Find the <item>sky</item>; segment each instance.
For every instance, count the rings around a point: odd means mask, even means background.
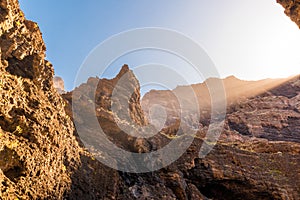
[[[67,90],[73,89],[77,73],[91,51],[98,45],[112,36],[131,29],[147,27],[158,27],[173,30],[185,35],[201,46],[206,52],[223,78],[232,75],[244,80],[256,80],[266,78],[277,78],[300,74],[300,30],[284,13],[283,8],[273,0],[188,0],[118,0],[87,0],[83,1],[75,0],[65,0],[61,1],[55,0],[20,0],[21,8],[24,12],[27,19],[37,22],[42,32],[47,48],[47,58],[54,66],[55,74],[63,78]],[[113,77],[118,71],[123,63],[129,64],[130,68],[151,63],[156,63],[180,70],[184,72],[187,67],[186,63],[164,53],[145,51],[130,55],[121,57],[113,63],[107,73],[100,76]],[[204,81],[193,77],[189,82],[199,82]]]

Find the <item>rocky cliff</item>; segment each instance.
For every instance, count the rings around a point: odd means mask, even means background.
[[[143,108],[148,119],[151,119],[151,108],[156,105],[160,105],[166,112],[167,118],[165,126],[169,126],[177,122],[182,114],[181,111],[182,111],[181,106],[178,100],[178,96],[184,99],[185,107],[190,108],[187,114],[186,123],[194,127],[199,127],[199,122],[193,115],[193,111],[195,114],[194,105],[195,103],[198,104],[199,111],[201,118],[201,123],[207,124],[210,118],[211,114],[211,103],[213,100],[210,94],[210,90],[214,90],[214,88],[210,88],[220,82],[224,85],[224,91],[226,95],[226,103],[229,107],[243,101],[261,94],[287,81],[287,79],[268,79],[256,81],[248,81],[240,80],[233,76],[231,76],[222,80],[217,78],[210,78],[202,83],[196,84],[189,86],[179,86],[172,91],[166,90],[160,91],[152,90],[144,95],[141,102]],[[187,93],[186,89],[191,87],[194,93]],[[197,102],[195,102],[194,95],[196,96]]]
[[[212,151],[204,158],[199,158],[198,154],[201,146],[209,144],[203,141],[208,129],[209,119],[204,118],[199,121],[199,129],[193,142],[184,154],[174,163],[160,170],[154,172],[141,174],[134,174],[110,170],[112,177],[106,184],[107,190],[101,190],[96,198],[125,199],[248,199],[298,199],[300,195],[299,158],[300,148],[299,137],[300,129],[299,125],[300,117],[299,110],[300,76],[291,79],[279,80],[271,80],[246,83],[230,76],[227,88],[239,86],[248,88],[247,94],[251,93],[250,90],[258,90],[253,86],[263,85],[267,82],[258,94],[239,98],[228,106],[224,129],[218,142]],[[71,103],[75,101],[79,102],[81,112],[91,112],[95,108],[98,122],[112,142],[120,147],[132,152],[138,152],[143,153],[157,150],[172,141],[179,128],[180,121],[176,120],[175,125],[167,126],[157,133],[156,137],[140,140],[131,136],[122,131],[118,124],[119,117],[134,110],[139,114],[132,115],[137,122],[144,125],[149,124],[143,116],[143,112],[138,102],[139,98],[139,92],[133,88],[139,88],[138,82],[133,74],[125,65],[115,79],[105,79],[91,78],[84,84],[75,89],[72,93],[68,93],[63,96]],[[121,112],[112,109],[113,101],[113,91],[121,77],[126,74],[127,85],[122,89],[131,91],[135,91],[127,102],[128,107],[119,107]],[[92,138],[96,131],[90,123],[91,119],[77,118],[80,124],[85,124],[86,132],[93,133],[88,137],[95,141],[100,138]],[[152,91],[151,93],[166,106],[170,101],[168,95],[161,95],[172,91]],[[91,179],[89,187],[99,191],[93,185],[103,185],[103,179],[94,180],[92,174],[87,174],[84,178]],[[100,163],[91,166],[96,171],[104,167]],[[182,132],[176,137],[183,137],[188,136],[190,132]],[[86,102],[96,102],[94,107]],[[98,175],[105,176],[102,169]],[[67,112],[72,113],[70,105]],[[99,152],[95,151],[95,158]],[[95,93],[92,88],[97,88]],[[100,152],[103,156],[106,152]],[[88,198],[84,194],[82,198]],[[128,121],[123,122],[128,125]]]
[[[192,145],[177,163],[177,167],[184,175],[184,180],[196,186],[200,192],[209,198],[218,199],[298,199],[300,194],[299,182],[300,178],[299,171],[296,167],[300,161],[298,154],[300,145],[299,140],[300,129],[299,125],[300,119],[299,111],[300,89],[299,84],[300,76],[288,79],[274,80],[264,80],[256,82],[242,81],[232,77],[223,80],[227,96],[228,106],[224,129],[213,151],[203,159],[197,158],[196,153],[203,144],[202,140],[206,135],[210,121],[210,107],[207,87],[205,83],[192,86],[200,102],[201,116],[200,121],[195,121],[189,125],[198,124],[199,128],[197,136]],[[176,104],[176,99],[172,91],[156,91],[152,90],[143,97],[143,106],[146,110],[146,115],[153,104],[159,104],[166,109],[169,116],[166,122],[165,133],[172,135],[180,120],[173,120],[180,115],[180,105]],[[179,87],[174,90],[183,90],[184,87]],[[185,103],[196,103],[187,101]],[[187,120],[191,121],[192,117]],[[187,163],[182,165],[179,163]]]
[[[0,0],[0,54],[1,58],[0,69],[0,181],[0,195],[2,199],[24,199],[51,198],[54,196],[61,198],[65,195],[66,191],[70,190],[71,182],[70,171],[74,171],[78,166],[80,161],[78,144],[73,134],[74,129],[71,121],[64,111],[64,101],[55,90],[52,83],[53,73],[53,68],[50,62],[45,59],[45,52],[46,48],[42,39],[42,35],[37,24],[31,21],[25,19],[23,12],[19,8],[19,3],[15,0]]]
[[[63,95],[64,98],[69,102],[67,111],[71,117],[74,116],[74,122],[78,125],[76,129],[82,129],[81,132],[85,133],[91,132],[88,137],[92,137],[87,140],[100,140],[96,138],[98,129],[98,122],[105,134],[116,144],[125,149],[137,152],[139,149],[134,149],[137,142],[136,138],[125,133],[124,131],[133,132],[137,133],[140,126],[146,126],[148,123],[141,108],[140,101],[140,89],[138,81],[127,65],[124,65],[117,76],[113,79],[109,79],[89,78],[87,82],[74,89],[73,91]],[[91,119],[93,116],[95,110],[95,116],[98,120],[96,126]],[[117,91],[117,95],[113,93]],[[71,106],[73,103],[73,109]]]

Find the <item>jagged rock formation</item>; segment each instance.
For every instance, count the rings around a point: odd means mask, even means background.
[[[138,132],[138,127],[147,125],[148,123],[144,115],[140,105],[140,90],[138,81],[127,65],[124,65],[118,75],[114,79],[108,80],[110,79],[89,78],[87,82],[74,89],[73,91],[63,95],[64,98],[70,103],[67,112],[72,116],[75,114],[74,122],[78,125],[77,128],[82,128],[82,132],[86,133],[94,129],[95,132],[90,134],[89,137],[96,137],[98,121],[104,132],[110,139],[123,148],[133,151],[139,151],[138,149],[134,149],[135,145],[138,141],[132,136],[128,135],[123,131],[124,129],[130,132]],[[95,109],[98,120],[96,126],[91,119]],[[90,138],[87,140],[92,140],[97,141],[102,139],[100,138]],[[113,93],[118,89],[116,98]],[[71,107],[73,103],[73,112]]]
[[[124,65],[118,75],[114,79],[110,79],[89,78],[87,82],[81,85],[73,91],[62,95],[69,103],[66,111],[73,117],[71,103],[76,102],[77,107],[73,109],[82,116],[91,116],[83,113],[92,113],[94,108],[100,125],[108,138],[117,146],[132,152],[148,152],[154,148],[150,143],[154,143],[153,139],[148,140],[136,138],[127,134],[119,127],[123,125],[130,129],[126,131],[136,131],[135,125],[130,122],[126,116],[126,112],[137,126],[149,125],[143,114],[139,101],[140,101],[139,82],[127,65]],[[175,199],[176,197],[171,188],[165,185],[166,180],[162,177],[159,172],[144,174],[134,174],[118,172],[114,169],[100,175],[111,176],[109,179],[110,185],[103,188],[97,185],[103,185],[103,179],[93,180],[94,174],[78,178],[85,179],[89,186],[77,186],[86,188],[88,187],[97,192],[96,199],[104,198],[115,199],[146,199],[150,198],[159,199]],[[104,145],[100,148],[105,149],[105,144],[101,143],[102,138],[96,137],[98,129],[92,124],[90,118],[80,117],[76,116],[74,120],[77,124],[81,125],[80,130],[89,133],[87,138],[81,138],[86,140],[95,142]],[[123,95],[127,93],[123,91],[117,99],[113,99],[113,93],[116,88],[133,92],[129,98]],[[160,134],[156,139],[155,145],[159,148],[163,143],[169,140]],[[92,197],[83,192],[80,196],[76,195],[71,197],[77,199],[88,198]],[[105,156],[107,152],[103,151],[101,152],[93,151],[95,157],[100,153]],[[106,167],[98,163],[97,169],[101,168],[105,169]],[[117,86],[118,82],[122,80],[122,76],[126,81]],[[111,108],[115,104],[117,105],[115,110]],[[93,101],[96,106],[91,106]],[[126,106],[122,105],[125,100]],[[127,159],[121,157],[119,159]],[[104,190],[113,191],[108,192]]]
[[[111,199],[118,194],[121,187],[117,187],[119,176],[117,171],[109,169],[98,162],[87,152],[79,146],[76,138],[73,134],[75,130],[71,119],[65,112],[66,103],[57,92],[53,85],[53,68],[50,62],[45,60],[45,46],[38,25],[25,19],[17,0],[0,0],[0,54],[1,58],[0,69],[0,187],[0,199],[98,199],[107,198]]]
[[[234,83],[247,89],[244,97],[230,103],[224,129],[220,139],[213,151],[206,157],[200,160],[198,153],[209,124],[209,119],[198,122],[200,128],[194,141],[181,158],[171,165],[161,170],[151,173],[140,174],[118,173],[113,175],[114,178],[110,181],[112,185],[118,185],[118,190],[108,198],[125,199],[206,199],[206,197],[214,199],[298,199],[300,194],[299,181],[299,171],[297,167],[300,162],[299,154],[300,150],[299,137],[299,98],[300,92],[299,83],[300,79],[297,77],[282,84],[283,80],[270,80],[258,82],[246,82],[230,77],[231,87],[227,79],[228,88],[235,88]],[[70,103],[75,100],[80,102],[83,112],[94,108],[85,102],[95,101],[96,114],[100,124],[110,139],[118,146],[133,152],[146,152],[156,150],[153,146],[156,145],[158,149],[170,142],[179,128],[180,120],[166,127],[153,138],[146,139],[137,147],[137,139],[122,132],[116,123],[119,118],[113,115],[121,115],[125,112],[130,113],[132,109],[140,113],[131,117],[144,115],[138,102],[139,92],[133,88],[139,88],[138,82],[128,67],[124,66],[116,78],[110,80],[106,79],[90,78],[87,83],[75,89],[76,95],[69,93],[64,96]],[[122,112],[112,111],[112,96],[114,88],[122,76],[127,73],[130,75],[125,77],[128,81],[125,90],[136,91],[130,96],[135,99],[126,102],[136,102],[130,107],[119,107]],[[251,97],[247,97],[251,89],[257,91],[257,85],[266,85],[258,92],[261,94]],[[78,118],[82,124],[86,124],[87,131],[91,131],[90,120]],[[156,91],[151,92],[157,99],[161,93],[170,93],[170,91]],[[144,125],[148,123],[143,116],[134,119]],[[160,99],[164,106],[170,101],[167,97],[164,102]],[[182,137],[189,132],[182,132],[178,137]],[[241,94],[230,95],[241,98]],[[272,88],[275,82],[280,85]],[[93,88],[98,88],[93,95]],[[71,106],[67,112],[71,113]],[[102,183],[95,181],[96,185]]]
[[[19,8],[19,3],[15,0],[0,0],[0,54],[1,58],[0,67],[0,176],[0,195],[1,199],[32,199],[61,198],[71,188],[71,181],[70,172],[75,170],[80,163],[79,148],[73,133],[73,127],[72,122],[68,116],[64,113],[64,101],[55,90],[52,83],[53,71],[51,63],[45,60],[45,47],[40,30],[36,23],[26,20],[23,13]]]
[[[58,91],[59,94],[61,94],[65,93],[64,82],[64,81],[61,77],[55,76],[53,79],[54,88]]]
[[[277,3],[279,3],[283,6],[285,10],[285,14],[291,18],[291,20],[295,22],[299,27],[300,29],[300,1],[298,0],[277,0]]]
[[[299,171],[296,167],[300,161],[298,154],[300,146],[299,141],[300,128],[299,101],[300,89],[299,85],[300,77],[299,76],[290,80],[270,81],[270,80],[258,82],[246,82],[230,77],[224,80],[224,85],[228,95],[228,107],[224,130],[217,144],[214,149],[208,156],[203,159],[199,159],[196,154],[199,150],[208,127],[210,114],[202,113],[204,115],[200,120],[199,130],[197,137],[192,145],[177,163],[179,170],[184,174],[183,179],[192,184],[203,194],[209,198],[220,199],[298,199],[300,194],[299,181]],[[173,124],[166,127],[166,133],[171,134],[176,130],[176,125],[181,122],[177,120],[172,120],[179,108],[174,106],[170,106],[169,102],[175,102],[171,91],[152,91],[144,96],[145,99],[143,107],[148,109],[153,104],[161,104],[171,116],[165,124]],[[194,85],[194,87],[201,102],[207,90],[204,84]],[[202,108],[206,108],[205,112],[209,112],[208,104],[201,104]],[[259,93],[255,93],[259,84],[261,87]],[[231,90],[237,87],[241,88],[238,90]],[[249,94],[254,95],[249,98]],[[182,87],[177,89],[182,90]]]

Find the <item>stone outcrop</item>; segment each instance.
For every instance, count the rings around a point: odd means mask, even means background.
[[[42,35],[37,24],[31,21],[26,20],[23,13],[19,8],[19,3],[15,0],[0,0],[0,55],[1,59],[0,66],[0,175],[0,193],[1,199],[42,199],[55,197],[60,199],[71,187],[71,181],[70,172],[75,170],[79,165],[80,161],[79,152],[79,147],[73,134],[74,129],[71,121],[64,111],[64,101],[55,90],[52,83],[53,73],[53,68],[50,62],[45,60],[45,52],[46,48],[42,39]]]
[[[295,22],[299,27],[300,29],[300,1],[298,0],[277,0],[277,2],[281,4],[284,8],[285,10],[285,14],[291,18],[291,20]]]
[[[61,77],[55,76],[53,79],[54,88],[58,91],[59,94],[64,94],[66,92],[65,89],[64,85],[64,81]]]
[[[64,98],[68,100],[70,106],[72,102],[76,113],[78,113],[74,119],[76,124],[83,124],[83,127],[88,127],[91,120],[89,118],[92,113],[95,105],[96,116],[99,118],[99,123],[103,128],[105,133],[113,135],[121,131],[119,122],[123,121],[132,127],[136,125],[139,126],[143,126],[148,124],[140,105],[140,89],[138,81],[127,65],[124,65],[117,76],[112,79],[89,78],[87,82],[74,89],[73,91],[63,95]],[[72,111],[71,107],[69,107],[68,112],[71,113]]]

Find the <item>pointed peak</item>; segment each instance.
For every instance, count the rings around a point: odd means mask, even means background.
[[[124,70],[125,71],[129,71],[129,66],[126,64],[124,64],[121,69],[121,71]]]
[[[130,71],[129,66],[126,64],[124,64],[121,69],[117,76],[120,77],[121,77],[125,74]]]

